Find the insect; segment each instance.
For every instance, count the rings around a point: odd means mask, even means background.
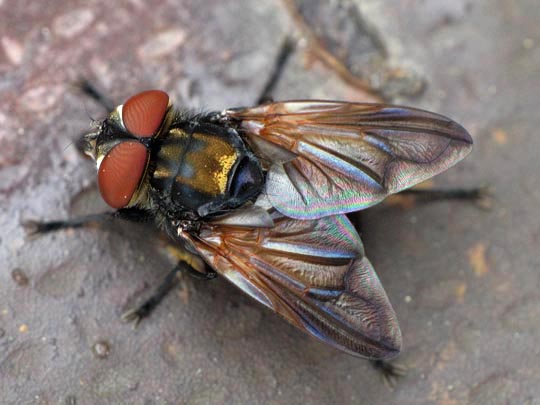
[[[191,255],[202,258],[207,268],[180,261],[174,271],[187,271],[211,278],[217,273],[298,328],[347,353],[371,359],[389,359],[399,354],[402,338],[396,315],[378,278],[364,251],[360,237],[346,215],[381,202],[388,195],[397,193],[448,169],[466,156],[472,149],[472,138],[462,126],[443,116],[418,109],[381,104],[370,104],[329,101],[297,101],[271,102],[251,108],[235,108],[215,113],[197,114],[175,107],[166,92],[151,89],[133,96],[96,124],[83,138],[84,151],[96,161],[99,190],[103,198],[115,211],[111,216],[129,219],[154,221]],[[41,233],[84,224],[98,216],[34,224],[36,232]],[[158,301],[153,298],[128,315],[134,320],[145,316]]]

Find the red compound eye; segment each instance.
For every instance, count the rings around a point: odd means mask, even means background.
[[[169,102],[169,96],[165,92],[158,90],[150,90],[139,93],[127,100],[123,106],[122,113],[123,122],[125,126],[131,134],[140,137],[150,137],[158,130],[164,118]]]
[[[136,190],[142,178],[146,165],[148,154],[146,147],[137,141],[125,141],[113,147],[101,162],[98,172],[98,182],[100,193],[107,204],[116,209],[123,208],[128,204]]]

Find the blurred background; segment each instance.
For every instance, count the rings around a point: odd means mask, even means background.
[[[538,92],[540,85],[540,9],[536,0],[324,0],[138,1],[0,1],[0,363],[0,402],[49,404],[132,403],[136,404],[203,403],[382,403],[539,403],[540,261],[540,158]],[[420,204],[412,200],[391,200],[364,213],[360,233],[401,323],[404,345],[399,361],[410,369],[391,392],[368,362],[345,355],[301,333],[220,279],[207,283],[187,278],[136,331],[120,321],[120,313],[147,295],[172,266],[154,234],[139,225],[116,223],[104,228],[72,230],[29,241],[20,222],[31,217],[49,220],[102,210],[93,165],[78,154],[72,141],[105,111],[72,87],[81,76],[90,79],[118,104],[139,90],[162,87],[181,106],[210,110],[254,104],[270,73],[281,44],[288,35],[297,43],[274,93],[274,99],[313,98],[359,101],[385,101],[422,107],[450,116],[468,128],[476,141],[472,155],[428,184],[437,187],[492,185],[495,191],[491,209],[457,201]]]

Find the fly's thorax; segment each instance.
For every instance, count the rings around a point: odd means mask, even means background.
[[[167,133],[160,138],[153,157],[153,167],[150,182],[151,188],[160,194],[159,198],[170,209],[191,211],[202,217],[219,211],[237,207],[260,193],[264,179],[259,161],[248,149],[236,131],[231,128],[202,121],[179,121],[170,127]]]

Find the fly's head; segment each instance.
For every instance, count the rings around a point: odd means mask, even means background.
[[[164,130],[170,123],[171,104],[167,94],[158,90],[149,90],[136,95],[114,109],[105,120],[93,123],[93,127],[83,138],[83,151],[96,162],[98,173],[98,183],[101,196],[110,207],[117,209],[131,207],[137,205],[143,205],[148,199],[148,182],[146,181],[152,143]]]

